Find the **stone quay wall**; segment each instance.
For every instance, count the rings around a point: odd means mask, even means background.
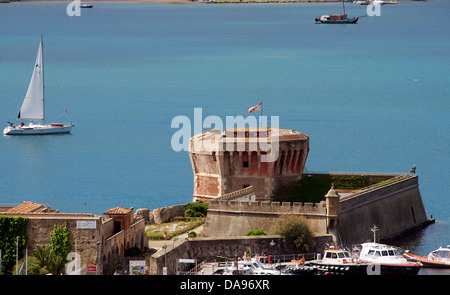
[[[180,244],[174,246],[172,242],[168,241],[166,249],[161,249],[152,255],[150,259],[150,274],[155,275],[159,275],[163,274],[163,267],[167,266],[167,274],[171,275],[175,275],[177,270],[177,259],[196,259],[198,264],[204,261],[223,261],[225,257],[232,259],[237,255],[241,258],[245,250],[250,249],[251,253],[256,254],[263,253],[267,255],[292,254],[300,254],[286,247],[281,237],[277,235],[271,236],[246,236],[223,238],[195,238],[187,240]],[[331,235],[315,236],[315,241],[316,247],[312,252],[320,252],[324,250],[321,246],[331,242]],[[192,265],[178,264],[178,271],[185,271],[193,267]],[[276,244],[273,246],[270,245],[272,241]]]

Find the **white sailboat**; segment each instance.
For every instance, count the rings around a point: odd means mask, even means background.
[[[42,35],[39,46],[39,47],[33,72],[29,86],[22,105],[16,120],[26,120],[35,121],[27,124],[22,122],[20,125],[16,125],[10,122],[7,123],[3,132],[6,135],[34,135],[55,134],[70,133],[71,129],[74,126],[71,121],[69,124],[56,123],[46,124],[45,119],[44,79],[43,40]],[[64,101],[62,99],[66,114],[67,114],[70,120]]]

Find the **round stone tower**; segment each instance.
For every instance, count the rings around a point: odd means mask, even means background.
[[[230,128],[223,131],[213,129],[197,134],[190,138],[189,147],[189,155],[194,175],[194,200],[201,200],[206,201],[249,186],[253,186],[257,201],[263,200],[268,201],[276,194],[279,188],[291,182],[301,178],[303,170],[309,150],[309,137],[299,131],[275,128]]]

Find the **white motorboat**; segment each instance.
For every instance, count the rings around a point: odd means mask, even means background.
[[[43,49],[43,39],[41,35],[39,47],[33,72],[29,86],[22,105],[16,120],[22,121],[21,125],[16,125],[9,121],[5,126],[4,135],[33,135],[56,134],[70,133],[71,128],[75,126],[71,122],[68,124],[57,123],[45,124],[45,110],[44,87],[44,72]],[[42,121],[42,123],[31,122],[25,124],[22,120],[38,121]],[[62,101],[65,109],[65,113],[70,119],[63,99]]]
[[[420,256],[412,254],[408,252],[404,253],[403,256],[408,259],[422,263],[423,265],[428,267],[445,268],[450,268],[450,245],[448,245],[445,248],[441,247],[431,252],[425,257]]]
[[[85,2],[83,2],[80,4],[80,8],[91,8],[94,6],[91,4],[89,4]]]
[[[344,274],[363,275],[367,274],[367,268],[369,264],[361,262],[358,259],[352,258],[351,254],[347,250],[331,247],[324,251],[324,258],[310,261],[309,264],[316,266],[318,270],[325,274]]]
[[[372,242],[369,243],[364,243],[360,245],[359,259],[363,262],[369,263],[374,265],[374,272],[379,272],[380,275],[387,274],[410,274],[414,275],[418,273],[421,267],[421,263],[415,262],[410,261],[403,257],[400,248],[383,244]]]
[[[269,267],[263,264],[257,257],[254,257],[249,260],[244,259],[237,262],[237,268],[235,262],[233,266],[226,269],[225,274],[235,274],[237,270],[240,275],[276,275],[280,274],[280,271],[272,267]]]

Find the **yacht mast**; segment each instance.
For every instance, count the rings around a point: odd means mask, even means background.
[[[42,85],[43,93],[42,91],[43,107],[43,123],[45,126],[45,95],[44,72],[44,58],[43,47],[44,49],[43,42],[43,35],[41,35],[41,46],[42,64]]]

